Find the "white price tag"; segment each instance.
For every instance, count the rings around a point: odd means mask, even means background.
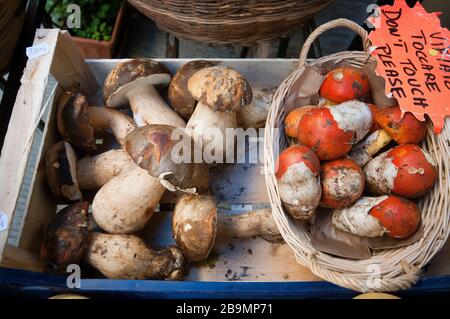
[[[0,233],[8,228],[8,218],[4,212],[2,211],[0,211]]]
[[[49,47],[47,43],[44,42],[30,47],[28,47],[26,49],[26,54],[29,59],[34,59],[49,53]]]

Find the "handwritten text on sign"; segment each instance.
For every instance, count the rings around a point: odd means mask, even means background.
[[[378,59],[377,74],[383,76],[386,80],[386,94],[396,98],[403,112],[412,112],[418,119],[423,120],[426,113],[434,124],[435,132],[439,133],[443,128],[445,116],[450,114],[450,34],[448,29],[441,27],[437,13],[427,13],[418,1],[413,9],[408,6],[404,0],[396,0],[393,6],[380,6],[380,14],[377,18],[379,27],[370,33],[369,38],[375,48],[372,54]]]

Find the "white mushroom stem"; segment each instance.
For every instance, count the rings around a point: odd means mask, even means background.
[[[108,278],[113,279],[163,279],[178,280],[182,278],[183,274],[184,259],[178,248],[174,247],[157,251],[155,251],[148,247],[143,240],[138,237],[133,235],[93,233],[90,236],[85,259],[86,262],[97,269]]]
[[[276,91],[276,88],[253,89],[253,97],[252,101],[241,109],[237,114],[237,121],[239,126],[243,128],[260,128],[265,126],[265,124],[269,110],[271,102]]]
[[[200,102],[199,101],[193,113],[186,126],[186,131],[194,140],[198,148],[201,144],[203,150],[209,150],[208,154],[214,154],[214,159],[219,160],[234,151],[234,133],[232,138],[227,138],[226,129],[229,128],[237,128],[236,112],[228,112],[214,111],[209,107]],[[204,159],[208,164],[212,160]]]
[[[130,117],[125,114],[121,112],[116,110],[103,107],[88,107],[87,109],[89,121],[94,129],[105,130],[110,129],[117,140],[123,146],[125,138],[136,126],[134,122]]]
[[[236,237],[243,238],[257,236],[271,236],[280,235],[277,227],[272,215],[271,209],[261,209],[239,214],[220,212],[217,217],[218,219],[217,224],[218,232],[218,236],[229,237]]]
[[[132,112],[139,115],[147,124],[164,124],[182,128],[186,126],[185,121],[175,112],[172,109],[162,98],[153,85],[142,85],[134,88],[127,94]]]
[[[102,187],[97,193],[93,201],[92,207],[94,219],[100,228],[109,233],[135,233],[144,227],[152,215],[156,206],[160,201],[166,189],[160,182],[158,178],[154,178],[146,171],[138,167],[130,171],[113,178]]]
[[[381,129],[372,133],[365,138],[353,147],[350,153],[349,152],[349,157],[357,163],[361,167],[367,164],[373,157],[376,154],[384,147],[389,144],[392,139],[385,130]]]
[[[110,180],[116,176],[129,171],[137,167],[137,166],[125,149],[118,149],[114,150],[111,150],[92,157],[88,156],[80,160],[78,160],[76,165],[77,171],[78,182],[80,189],[89,190],[98,190]]]
[[[378,237],[383,235],[387,231],[376,217],[369,215],[369,211],[375,206],[385,200],[388,196],[382,196],[377,198],[367,197],[361,197],[354,205],[342,209],[333,211],[332,222],[335,227],[342,231],[348,232],[361,237]]]

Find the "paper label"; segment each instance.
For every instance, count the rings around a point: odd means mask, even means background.
[[[386,79],[386,95],[396,98],[403,113],[411,112],[420,120],[424,120],[426,113],[433,122],[435,132],[440,133],[443,127],[446,115],[450,115],[450,34],[448,28],[442,28],[438,17],[440,13],[428,13],[418,1],[413,8],[408,6],[404,0],[396,0],[392,6],[387,5],[379,7],[379,13],[377,17],[371,16],[368,20],[376,29],[370,32],[369,38],[375,48],[371,54],[378,59],[376,73]]]
[[[0,211],[0,233],[8,228],[8,218],[4,212],[2,211]]]
[[[44,42],[30,47],[28,47],[26,49],[26,54],[29,59],[34,59],[49,53],[49,47],[47,43]]]

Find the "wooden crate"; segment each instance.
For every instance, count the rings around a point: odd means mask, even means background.
[[[23,228],[14,230],[16,238],[14,245],[7,243],[8,233],[14,233],[10,228],[0,233],[0,284],[27,286],[44,286],[56,290],[66,290],[65,277],[42,274],[42,267],[39,257],[39,248],[44,228],[55,214],[59,203],[53,197],[46,182],[43,162],[45,153],[51,145],[61,139],[57,132],[55,117],[56,110],[55,103],[65,88],[76,82],[81,83],[83,92],[90,97],[91,105],[102,102],[100,88],[107,74],[121,60],[83,60],[79,55],[68,33],[52,29],[41,29],[36,32],[35,44],[46,42],[49,47],[49,53],[28,61],[17,97],[0,160],[0,210],[11,224],[19,195],[25,198],[23,217],[16,217],[15,222],[23,222]],[[286,243],[271,243],[260,238],[238,239],[223,238],[218,240],[213,250],[213,258],[199,266],[193,267],[184,282],[95,280],[91,279],[82,280],[82,290],[91,291],[124,291],[156,297],[181,296],[189,291],[195,296],[227,296],[227,291],[232,290],[234,296],[248,297],[269,296],[334,296],[352,293],[323,281],[297,262]],[[261,164],[230,164],[217,171],[212,181],[212,187],[222,209],[239,210],[269,206]],[[252,85],[268,87],[277,86],[296,66],[296,60],[266,59],[224,59],[216,61],[239,70]],[[449,290],[450,283],[450,245],[448,244],[431,263],[424,274],[428,279],[419,283],[416,290],[423,291],[439,282],[441,290]],[[156,212],[142,236],[153,246],[173,244],[170,230],[171,212]],[[41,127],[43,138],[37,149],[37,160],[35,164],[28,160],[32,143],[38,127]],[[173,74],[187,59],[161,59]],[[31,186],[28,194],[24,193],[24,178],[26,166],[31,173]],[[173,203],[177,199],[172,195],[163,197],[163,203]],[[51,76],[58,83],[52,86]]]

